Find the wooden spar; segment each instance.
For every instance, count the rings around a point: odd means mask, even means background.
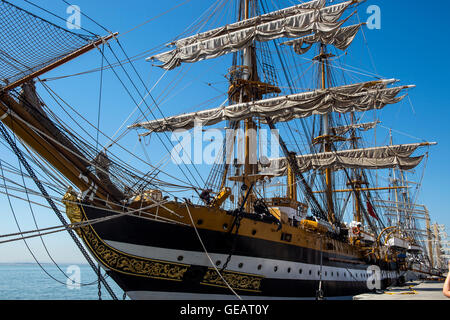
[[[287,173],[287,197],[293,201],[297,202],[297,185],[295,173],[293,168],[289,165],[287,167],[288,172]]]
[[[245,0],[245,19],[248,19],[249,17],[249,0]]]
[[[38,119],[34,117],[19,103],[8,94],[7,91],[15,88],[38,76],[43,74],[91,50],[102,43],[109,40],[119,33],[115,33],[99,39],[85,46],[69,55],[26,77],[0,89],[0,120],[7,126],[21,139],[66,177],[70,181],[82,192],[85,197],[90,196],[93,201],[93,195],[105,201],[114,201],[108,191],[104,189],[101,182],[89,169],[89,164],[78,156],[76,151],[69,147],[64,147],[50,130],[43,125]]]
[[[220,186],[219,191],[220,191],[225,187],[228,173],[229,172],[230,164],[231,159],[229,159],[228,155],[231,155],[233,152],[234,146],[236,139],[236,133],[241,123],[237,122],[236,121],[235,125],[232,125],[232,129],[231,131],[233,136],[232,139],[232,143],[228,146],[229,132],[230,131],[226,130],[225,155],[225,162],[224,171],[222,175],[221,185]]]
[[[81,190],[87,190],[89,187],[87,183],[79,179],[79,172],[75,171],[73,167],[65,157],[58,153],[53,152],[54,148],[48,141],[35,133],[24,121],[8,110],[8,107],[0,100],[0,120],[28,145],[32,148],[50,163],[68,179],[76,185]]]
[[[54,62],[37,71],[32,73],[25,77],[1,88],[0,87],[0,91],[8,91],[13,89],[27,82],[32,79],[36,78],[43,74],[48,72],[76,58],[86,53],[95,48],[101,44],[109,40],[118,35],[118,33],[114,33],[107,36],[102,37],[95,41],[90,43],[74,52],[66,56],[61,59]]]
[[[244,172],[244,183],[247,187],[251,184],[247,177],[255,173],[255,157],[256,147],[255,143],[256,138],[255,133],[256,126],[252,118],[244,120],[245,126],[244,125],[245,135],[245,149]],[[244,80],[249,81],[253,80],[254,75],[252,72],[253,67],[252,64],[252,48],[251,46],[243,50],[244,62]],[[250,5],[249,0],[245,0],[244,13],[244,19],[249,19],[250,11]],[[246,202],[245,207],[248,212],[252,211],[253,203],[252,205],[253,194],[250,194],[249,201]],[[246,102],[251,101],[254,97],[248,95]],[[244,86],[241,90],[244,90]]]
[[[99,188],[100,183],[97,178],[88,172],[87,168],[77,168],[72,161],[67,158],[69,151],[64,153],[59,150],[51,143],[51,139],[42,136],[35,131],[29,124],[8,108],[8,106],[0,99],[0,120],[8,127],[24,142],[53,166],[79,189],[83,193],[87,196],[88,191],[92,191],[92,194],[105,201],[112,201],[111,197],[103,190]]]
[[[55,142],[50,139],[46,139],[45,136],[52,137],[54,136],[44,125],[40,119],[36,119],[33,115],[20,104],[16,102],[13,98],[6,93],[0,93],[0,101],[1,101],[21,119],[30,126],[35,129],[42,133],[44,138],[51,144],[54,145],[54,149],[58,150],[59,153],[64,154],[64,156],[76,166],[79,170],[84,171],[88,163],[81,161],[79,156],[66,150]]]
[[[355,169],[353,172],[354,176],[354,180],[353,181],[349,181],[349,184],[352,185],[352,189],[354,190],[353,199],[354,197],[354,218],[356,222],[363,222],[362,220],[361,209],[360,196],[361,186],[361,182],[358,178],[357,170]],[[355,129],[351,130],[351,141],[353,148],[353,149],[357,149],[356,142]],[[354,112],[351,112],[350,116],[351,118],[351,123],[353,126],[354,122]],[[368,191],[370,190],[366,190],[364,191]]]
[[[395,187],[388,187],[370,188],[361,188],[349,189],[333,190],[334,193],[351,192],[358,191],[356,192],[363,191],[372,191],[391,190],[395,189],[408,188],[405,186],[399,186]],[[328,191],[326,191],[313,191],[313,193],[324,193]]]
[[[328,219],[330,223],[335,223],[334,207],[333,202],[332,179],[332,172],[330,168],[327,168],[325,171],[326,191],[327,189],[326,195],[328,211]],[[321,48],[320,60],[321,60],[322,89],[326,89],[326,77],[325,62],[326,56],[324,52],[324,46],[322,43]],[[323,132],[325,136],[329,136],[329,115],[325,113],[322,117],[324,132]],[[330,152],[331,148],[330,141],[328,137],[324,139],[324,152]]]

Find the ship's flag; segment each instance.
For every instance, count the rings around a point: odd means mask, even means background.
[[[373,207],[371,203],[368,200],[367,203],[367,210],[370,215],[371,216],[376,219],[378,220],[379,219],[375,212]]]

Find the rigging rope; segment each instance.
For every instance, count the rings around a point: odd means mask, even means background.
[[[102,54],[101,67],[100,79],[99,94],[98,108],[97,125],[97,129],[98,127],[96,138],[96,149],[98,150],[99,137],[100,127],[100,118],[102,101],[103,83],[103,71],[104,59]],[[101,52],[104,52],[104,44],[102,44],[102,47]]]
[[[18,235],[21,235],[22,237],[1,241],[0,240],[0,244],[5,243],[17,241],[25,238],[25,239],[37,237],[42,235],[46,235],[68,230],[68,229],[73,230],[79,229],[99,223],[116,219],[125,216],[130,216],[141,219],[152,220],[157,220],[163,223],[174,223],[182,225],[186,225],[186,224],[160,216],[152,215],[156,218],[151,218],[138,215],[135,213],[155,207],[161,207],[165,209],[169,212],[182,218],[170,209],[164,206],[163,202],[156,203],[155,200],[155,204],[139,209],[127,212],[115,212],[112,210],[109,211],[116,213],[115,215],[89,220],[84,220],[80,222],[60,226],[56,226],[33,230],[27,231],[22,231],[18,233],[15,233],[0,235],[0,238],[5,238]],[[33,233],[37,232],[40,234],[23,237],[23,235]],[[53,230],[45,233],[40,233],[43,231],[47,231],[49,230]],[[73,204],[79,204],[74,202]]]
[[[192,0],[187,0],[179,4],[152,18],[136,26],[125,32],[118,35],[117,37],[120,37],[125,35],[143,26],[148,23],[153,21],[165,15],[183,5],[191,1]],[[62,1],[66,2],[64,0]]]
[[[66,286],[70,284],[66,283],[62,282],[51,275],[43,266],[38,260],[35,254],[34,254],[26,240],[26,237],[22,237],[16,240],[23,240],[26,247],[36,263],[41,269],[45,274],[55,281]],[[6,193],[11,212],[14,218],[16,225],[20,232],[15,234],[25,234],[21,230],[15,211],[12,205],[9,192],[7,190],[5,178],[3,172],[3,167],[1,159],[0,161],[0,169],[2,173],[4,186]],[[72,279],[68,277],[55,261],[48,251],[47,247],[46,247],[41,234],[37,235],[42,239],[42,243],[50,258],[55,265],[67,279],[70,279],[73,283],[69,285],[84,286],[88,286],[94,284],[95,282],[85,284],[76,282]],[[33,218],[34,220],[34,213]],[[30,207],[31,209],[31,204]]]
[[[31,214],[35,225],[37,229],[39,229],[35,215],[34,211],[31,204],[29,195],[28,190],[26,186],[24,175],[22,170],[22,166],[19,161],[19,166],[20,172],[22,179],[22,181],[27,198]],[[53,258],[48,249],[44,241],[43,237],[40,237],[41,242],[47,254],[51,260],[61,273],[68,279],[70,279],[65,273],[59,266]],[[90,285],[94,284],[94,282],[87,284],[78,283],[71,279],[72,283],[83,286],[86,285]],[[4,175],[3,174],[3,167],[2,170],[3,179],[5,179]],[[1,163],[1,158],[0,161]]]
[[[71,114],[65,110],[63,106],[61,105],[55,97],[62,101],[66,106],[70,108],[71,111],[80,117],[85,121],[86,121],[88,125],[98,130],[95,126],[81,115],[77,110],[77,109],[70,105],[63,99],[58,95],[45,83],[41,82],[41,83],[50,95],[54,100],[66,113],[71,118]],[[148,162],[139,157],[117,142],[117,140],[114,141],[107,135],[100,130],[99,131],[103,137],[109,140],[120,148],[120,149],[129,154],[134,158],[142,162],[152,168],[157,169],[157,168],[153,166]],[[187,185],[189,184],[183,181],[178,178],[173,176],[166,172],[162,171],[162,173],[173,179]],[[78,126],[80,126],[81,130],[85,129],[74,119],[73,119]],[[136,171],[135,175],[142,174]],[[135,167],[129,169],[136,170]],[[124,166],[130,166],[125,163]]]
[[[188,205],[186,201],[185,204],[193,227],[201,245],[203,249],[211,264],[215,270],[222,280],[234,295],[240,300],[242,300],[242,298],[237,294],[226,280],[222,275],[220,271],[219,271],[209,255],[205,246],[198,231],[194,222]]]
[[[22,0],[29,4],[51,15],[65,22],[66,24],[67,20],[67,19],[64,18],[34,3],[29,0]],[[72,23],[74,26],[87,32],[91,34],[92,36],[97,37],[99,36],[90,31],[78,25]],[[40,19],[47,22],[48,23],[53,24],[43,19],[39,17],[39,19]],[[32,15],[34,15],[29,12],[27,12],[28,14]],[[26,11],[22,9],[19,10],[22,10],[26,12]],[[7,1],[3,0],[1,0],[5,2]],[[60,28],[59,26],[56,27]]]
[[[0,5],[0,40],[2,44],[0,56],[0,77],[1,81],[0,86],[11,84],[79,49],[95,39],[95,37],[78,34],[71,32],[14,5],[4,0],[1,0]],[[32,54],[35,52],[39,52],[39,54]]]
[[[44,187],[35,175],[33,170],[28,163],[20,150],[11,138],[9,134],[4,127],[3,123],[0,123],[0,132],[13,150],[14,152],[33,180],[42,193],[53,210],[62,223],[67,229],[67,231],[83,255],[95,272],[95,265],[91,258],[87,252],[84,248],[79,240],[76,236],[73,231],[67,228],[68,225],[61,213],[49,195]],[[103,277],[101,277],[101,280],[108,292],[114,300],[118,300],[115,294],[109,285]]]
[[[165,121],[166,119],[161,109],[151,93],[140,75],[134,66],[134,65],[131,61],[130,66],[131,64],[132,68],[138,77],[140,81],[149,94],[150,97],[156,107]],[[119,46],[124,54],[127,58],[129,60],[128,56],[124,49],[117,38],[116,39],[116,40]],[[200,178],[204,185],[206,184],[198,170],[196,166],[194,166],[194,169]],[[196,179],[189,169],[185,163],[184,165],[188,171],[194,179],[194,181],[199,187],[199,185]],[[155,119],[157,119],[156,117],[141,95],[140,95],[150,112]],[[166,134],[165,135],[166,137],[170,143],[173,149],[175,147],[171,139],[168,138]],[[131,82],[135,88],[138,93],[140,94],[139,91],[136,86],[130,78]],[[185,152],[184,148],[182,147],[183,152]],[[126,73],[128,77],[128,73]]]
[[[136,106],[138,106],[138,110],[145,116],[145,114],[142,110],[125,84],[114,69],[112,69],[112,70],[116,77],[122,85],[125,90],[129,96]],[[122,64],[120,64],[122,69],[133,86],[138,93],[148,109],[151,111],[151,110],[148,105],[143,98],[143,97],[128,73],[124,68]],[[107,45],[108,47],[113,54],[116,60],[120,63],[120,62],[117,56],[108,43]],[[158,136],[158,137],[165,148],[166,148],[167,152],[170,152],[167,147],[166,145],[159,135]],[[185,163],[184,165],[188,170],[194,180],[194,182],[198,184],[198,183]],[[185,172],[180,168],[180,169],[183,174],[188,180],[189,181],[190,180],[187,176]],[[197,188],[198,189],[199,189],[189,182],[188,185],[189,183],[198,194]],[[103,55],[108,65],[110,65],[110,63],[108,59]],[[173,144],[171,140],[166,136],[166,137],[172,145],[173,147]],[[157,118],[153,115],[155,119]]]

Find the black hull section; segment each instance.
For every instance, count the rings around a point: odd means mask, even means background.
[[[186,256],[193,252],[198,253],[204,252],[194,229],[183,225],[163,223],[157,221],[130,216],[121,216],[83,229],[83,238],[89,249],[117,283],[126,292],[155,292],[197,294],[203,295],[207,294],[225,296],[233,299],[232,293],[210,265],[198,265],[194,263],[184,263],[180,256],[162,260],[154,257],[142,257],[113,247],[107,243],[118,243],[146,248],[155,248],[159,251],[169,251],[186,252]],[[271,298],[308,298],[315,297],[320,284],[320,279],[316,273],[319,267],[332,267],[341,278],[337,281],[322,276],[321,287],[325,297],[338,296],[349,296],[368,292],[368,277],[363,277],[369,265],[348,257],[283,243],[242,236],[238,236],[233,257],[238,256],[244,257],[249,261],[257,261],[253,272],[241,272],[235,268],[230,271],[226,270],[223,274],[227,281],[239,295]],[[198,229],[208,252],[216,254],[228,255],[232,249],[233,236],[225,232]],[[280,268],[273,277],[264,274],[257,269],[256,264],[261,263],[262,259],[281,262]],[[104,210],[83,206],[83,213],[88,220],[111,216],[113,213]],[[293,275],[301,270],[281,267],[287,263],[302,264],[315,267],[314,272],[304,269],[302,279],[296,279]],[[391,284],[395,278],[383,277],[382,288]],[[395,270],[393,265],[380,266],[383,272]],[[220,269],[223,262],[216,268]]]
[[[216,295],[227,297],[224,299],[237,299],[228,288],[202,285],[194,281],[172,282],[164,280],[148,278],[144,279],[129,275],[125,275],[115,272],[111,272],[110,275],[125,292],[158,291],[166,293],[176,292],[176,293]],[[261,292],[256,293],[243,290],[236,290],[237,294],[256,298],[260,297],[281,299],[286,298],[290,299],[293,298],[303,299],[316,297],[319,281],[311,280],[263,279],[261,283]],[[324,297],[351,296],[366,292],[368,291],[366,284],[361,282],[323,281],[322,286]]]

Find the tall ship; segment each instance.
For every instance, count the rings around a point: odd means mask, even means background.
[[[167,115],[144,81],[131,81],[128,72],[140,74],[120,43],[120,34],[112,32],[103,37],[63,28],[7,1],[0,1],[1,28],[0,43],[0,132],[57,215],[64,211],[70,221],[65,227],[130,299],[297,299],[355,295],[401,283],[412,261],[424,252],[413,227],[404,228],[404,206],[414,206],[408,197],[394,199],[388,197],[408,188],[396,178],[383,185],[374,176],[394,172],[409,172],[420,165],[434,142],[372,145],[365,135],[372,135],[380,123],[376,112],[404,100],[413,85],[401,85],[399,80],[374,77],[362,83],[344,75],[346,69],[339,62],[366,24],[355,23],[362,0],[336,1],[315,0],[288,6],[263,0],[216,1],[193,25],[203,27],[221,19],[227,7],[227,15],[234,14],[233,21],[206,31],[190,27],[190,35],[168,40],[168,47],[148,56],[148,68],[169,75],[199,64],[205,65],[209,73],[225,74],[224,103],[203,103],[187,113]],[[134,112],[127,118],[126,113],[118,115],[126,122],[125,132],[139,133],[139,139],[152,138],[144,153],[153,159],[159,155],[154,150],[167,151],[158,164],[138,156],[115,135],[104,135],[94,119],[89,121],[42,80],[42,76],[70,61],[74,66],[83,54],[97,49],[102,57],[101,73],[107,67],[123,83],[129,80],[133,85],[124,85]],[[190,134],[197,131],[201,133],[220,132],[225,136],[212,164],[196,163],[180,139],[175,141],[170,138],[173,134]],[[214,60],[231,59],[227,69],[216,70]],[[187,105],[197,104],[195,92],[184,99]],[[165,165],[178,159],[176,169],[166,173]],[[307,61],[309,72],[299,73],[297,65]],[[64,115],[57,112],[58,105],[70,111]],[[396,221],[387,220],[391,214],[399,214]],[[33,173],[37,166],[46,178]],[[44,92],[53,100],[43,101]],[[99,133],[106,142],[99,144]],[[50,185],[55,194],[47,194]]]
[[[392,188],[389,192],[387,199],[378,199],[374,205],[384,212],[387,224],[391,227],[385,229],[391,231],[384,239],[385,245],[396,247],[400,256],[405,262],[403,266],[405,280],[411,280],[426,279],[440,275],[439,267],[442,263],[441,259],[435,255],[439,251],[440,243],[439,233],[436,230],[436,224],[432,224],[431,217],[428,209],[425,205],[418,203],[418,200],[422,181],[414,181],[409,178],[412,172],[403,170],[396,168],[392,168],[388,178],[389,183]],[[390,143],[392,146],[392,134],[390,131]]]

